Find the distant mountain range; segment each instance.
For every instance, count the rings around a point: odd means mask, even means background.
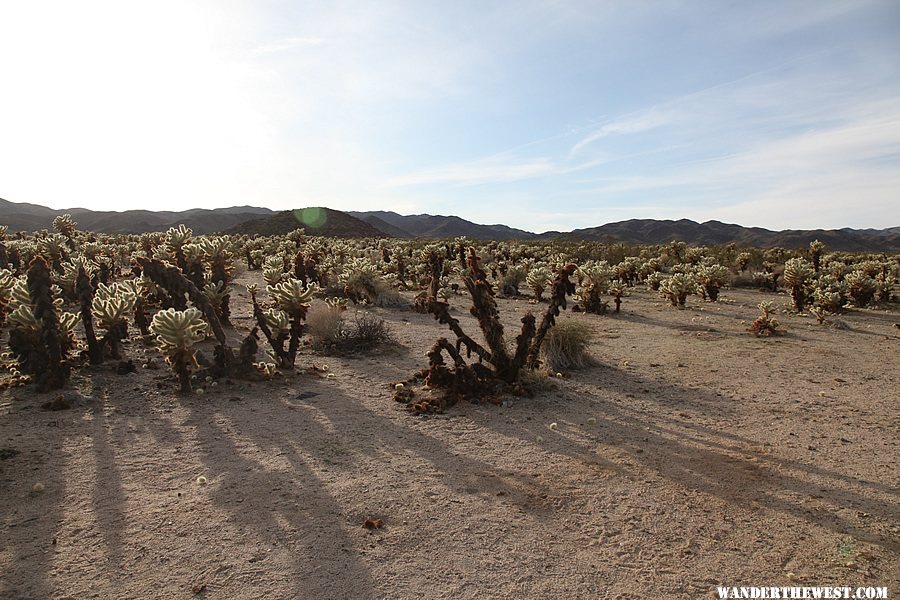
[[[213,209],[193,209],[179,212],[140,210],[130,210],[121,212],[109,211],[94,211],[82,208],[76,208],[57,210],[35,204],[15,203],[0,199],[0,224],[8,225],[10,231],[33,231],[52,228],[53,218],[66,213],[71,215],[81,230],[109,233],[143,233],[155,231],[163,231],[182,222],[198,234],[216,233],[248,220],[274,214],[270,209],[247,206]]]
[[[278,212],[270,216],[249,220],[227,229],[224,233],[237,234],[282,235],[302,227],[309,234],[329,237],[350,238],[381,237],[394,237],[347,213],[322,207],[312,207],[310,208]]]
[[[477,224],[455,216],[421,215],[402,215],[387,211],[343,212],[325,208],[313,208],[276,212],[269,209],[247,206],[213,209],[194,209],[180,212],[135,210],[120,212],[91,210],[79,208],[56,210],[33,204],[15,203],[0,199],[0,224],[9,225],[9,231],[51,229],[53,218],[65,213],[71,214],[81,230],[111,233],[140,233],[165,230],[182,222],[198,234],[222,232],[269,235],[285,233],[302,226],[311,234],[341,237],[447,238],[462,236],[480,240],[548,240],[553,239],[655,244],[679,240],[694,244],[710,245],[734,243],[740,246],[799,248],[807,246],[814,238],[823,241],[829,250],[884,252],[900,252],[900,226],[884,229],[794,230],[774,231],[712,221],[634,219],[566,232],[547,232],[538,234],[498,224],[488,225]]]

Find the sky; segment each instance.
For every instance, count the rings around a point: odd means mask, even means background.
[[[61,208],[176,210],[248,205],[277,209],[323,206],[341,210],[390,210],[404,214],[453,214],[480,223],[500,223],[533,231],[568,230],[635,218],[713,220],[770,228],[900,227],[900,3],[896,0],[614,1],[542,0],[490,1],[258,1],[0,0],[0,198]]]

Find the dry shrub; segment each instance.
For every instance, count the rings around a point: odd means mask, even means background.
[[[325,348],[334,345],[340,338],[344,327],[343,316],[344,309],[340,306],[328,304],[324,302],[314,302],[308,311],[306,319],[306,329],[312,339],[313,348]]]
[[[755,289],[761,287],[760,281],[756,275],[751,273],[743,273],[733,276],[730,287],[735,288],[748,288]]]
[[[361,311],[356,313],[352,322],[348,323],[344,332],[343,341],[347,347],[365,350],[389,343],[393,341],[388,325],[383,318],[371,313]]]
[[[307,329],[312,339],[313,348],[320,351],[333,352],[365,351],[393,341],[388,325],[380,316],[364,311],[357,311],[350,319],[346,318],[346,312],[339,307],[316,303],[311,308],[307,317]]]
[[[588,326],[578,321],[568,320],[560,322],[549,331],[541,347],[541,356],[545,366],[553,372],[559,372],[572,369],[579,369],[595,365],[596,361],[587,351],[587,347],[592,339],[592,335]]]
[[[395,289],[386,284],[382,284],[378,289],[374,304],[379,307],[386,308],[409,308],[409,302]]]

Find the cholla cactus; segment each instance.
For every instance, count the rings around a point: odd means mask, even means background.
[[[612,297],[615,304],[615,313],[619,313],[622,301],[621,298],[627,294],[627,286],[621,279],[611,281],[608,287],[608,292]]]
[[[672,306],[684,307],[686,302],[686,297],[690,294],[695,292],[697,288],[697,282],[692,274],[684,273],[674,273],[674,274],[660,282],[660,295],[669,300]]]
[[[12,274],[12,272],[7,269],[0,269],[0,326],[4,323],[12,294],[13,287],[17,281]]]
[[[290,320],[288,315],[285,311],[277,309],[268,309],[263,312],[267,324],[271,331],[273,336],[277,339],[287,339],[290,332]]]
[[[648,274],[645,279],[645,282],[650,290],[655,291],[659,291],[660,285],[666,276],[662,272],[655,271]]]
[[[785,264],[785,268],[783,278],[785,287],[790,289],[793,305],[798,312],[802,312],[805,307],[807,296],[807,287],[813,272],[809,262],[801,258],[791,258]]]
[[[266,258],[263,268],[263,277],[267,285],[273,286],[279,283],[286,275],[283,261],[280,256],[270,256]]]
[[[877,289],[876,280],[870,276],[863,270],[856,270],[846,275],[844,281],[846,284],[848,294],[852,300],[853,304],[858,307],[864,307],[871,303],[875,296]]]
[[[602,299],[601,295],[608,290],[609,281],[613,271],[606,261],[588,261],[578,267],[577,274],[581,281],[581,286],[576,292],[576,297],[583,305],[584,311],[597,314],[605,314],[608,303]]]
[[[542,295],[545,289],[553,280],[553,276],[548,267],[542,266],[533,266],[526,277],[526,282],[534,293],[536,302],[542,301]]]
[[[897,281],[896,266],[892,270],[886,265],[875,277],[875,285],[876,289],[875,296],[876,301],[884,303],[891,301],[894,288]]]
[[[181,269],[183,273],[187,274],[187,265],[184,251],[184,247],[190,243],[194,232],[183,224],[181,224],[177,227],[173,227],[167,230],[164,243],[167,254],[158,255],[159,251],[153,257],[162,260],[174,257],[176,265]],[[163,250],[161,246],[159,250]]]
[[[828,313],[822,306],[817,305],[812,307],[809,311],[817,320],[817,324],[824,324]]]
[[[830,274],[824,272],[820,276],[816,283],[812,293],[814,303],[816,307],[828,312],[839,312],[847,300],[847,284]]]
[[[228,287],[223,281],[214,281],[210,275],[206,275],[205,284],[202,291],[216,311],[217,315],[223,324],[229,323],[229,316],[227,308],[230,295]]]
[[[278,306],[292,316],[299,314],[304,315],[315,293],[319,291],[319,287],[315,284],[311,284],[306,287],[298,280],[292,278],[275,285],[271,285],[267,286],[267,292],[276,302]]]
[[[178,377],[182,392],[187,393],[192,392],[190,373],[191,367],[197,368],[195,356],[194,345],[205,339],[208,325],[202,318],[202,314],[198,309],[191,307],[181,311],[170,308],[156,313],[150,327],[151,331],[157,335],[157,340],[160,351],[166,356],[167,363],[171,365]]]
[[[96,272],[97,268],[96,264],[89,259],[83,256],[77,256],[62,264],[63,269],[63,273],[56,279],[66,298],[74,301],[76,297],[76,292],[75,287],[79,269],[83,269],[89,278]]]
[[[71,240],[74,236],[76,232],[76,223],[69,213],[55,217],[52,224],[53,230]]]
[[[267,286],[267,291],[276,304],[277,310],[263,310],[257,302],[255,285],[248,286],[253,308],[253,314],[259,328],[267,339],[272,349],[272,355],[282,367],[293,368],[306,314],[312,297],[320,289],[314,284],[305,286],[298,280],[292,278],[275,285]],[[288,348],[284,349],[284,342],[289,339]]]
[[[440,285],[438,290],[437,295],[442,301],[447,302],[455,294],[450,286],[450,282],[449,277],[442,277]]]
[[[12,287],[11,298],[15,306],[8,319],[15,325],[10,332],[9,346],[17,358],[22,371],[33,376],[41,391],[62,388],[69,377],[69,365],[65,357],[72,339],[71,331],[67,332],[61,324],[58,307],[61,303],[60,299],[54,300],[51,289],[52,283],[47,262],[39,256],[31,261],[26,279],[18,282]],[[74,327],[74,322],[67,317],[66,324]]]
[[[825,244],[817,239],[809,243],[809,253],[812,261],[814,272],[818,275],[820,268],[821,257],[825,246]]]
[[[56,272],[62,272],[62,261],[66,260],[67,254],[66,249],[68,240],[65,236],[58,234],[51,234],[39,240],[39,247],[40,253],[50,258],[51,264]]]
[[[121,359],[121,340],[127,337],[127,318],[135,306],[136,294],[124,286],[117,284],[109,285],[99,284],[92,301],[92,316],[97,319],[100,327],[107,330],[100,343],[109,346],[111,358]]]
[[[747,330],[758,336],[763,336],[768,337],[782,333],[778,328],[780,324],[771,314],[774,310],[774,304],[770,301],[765,301],[758,304],[758,307],[762,313],[751,325]]]
[[[724,266],[717,264],[705,264],[700,266],[695,270],[694,275],[698,283],[702,290],[704,297],[708,297],[710,301],[716,302],[719,293],[720,287],[728,283],[731,279],[731,272]]]
[[[193,230],[183,224],[179,224],[177,227],[173,227],[167,230],[165,236],[165,244],[169,250],[173,253],[182,248],[187,244],[191,242],[193,235]]]
[[[230,244],[227,237],[203,238],[199,244],[203,258],[209,269],[206,284],[207,289],[211,284],[217,289],[211,300],[221,321],[225,324],[230,324],[230,300],[229,285],[232,280],[234,269],[232,254],[229,249]]]

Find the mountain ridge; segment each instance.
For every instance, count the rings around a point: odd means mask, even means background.
[[[507,240],[540,241],[558,239],[640,244],[659,244],[677,240],[700,245],[735,244],[740,246],[797,248],[807,246],[814,238],[824,242],[830,250],[843,251],[900,252],[900,227],[856,229],[771,230],[759,227],[748,227],[711,220],[700,223],[690,220],[633,219],[565,232],[550,231],[539,234],[499,224],[487,225],[474,223],[453,215],[403,215],[390,211],[338,211],[324,208],[334,225],[319,232],[298,220],[296,216],[301,210],[279,212],[249,205],[212,209],[195,208],[182,211],[129,210],[125,211],[95,211],[79,207],[59,210],[28,203],[17,203],[0,199],[0,224],[8,225],[11,231],[51,229],[54,217],[67,213],[77,220],[79,229],[107,233],[140,233],[165,230],[182,222],[198,234],[209,234],[221,232],[276,233],[286,228],[307,227],[308,233],[344,237],[382,237],[434,239],[460,237],[482,240]]]

